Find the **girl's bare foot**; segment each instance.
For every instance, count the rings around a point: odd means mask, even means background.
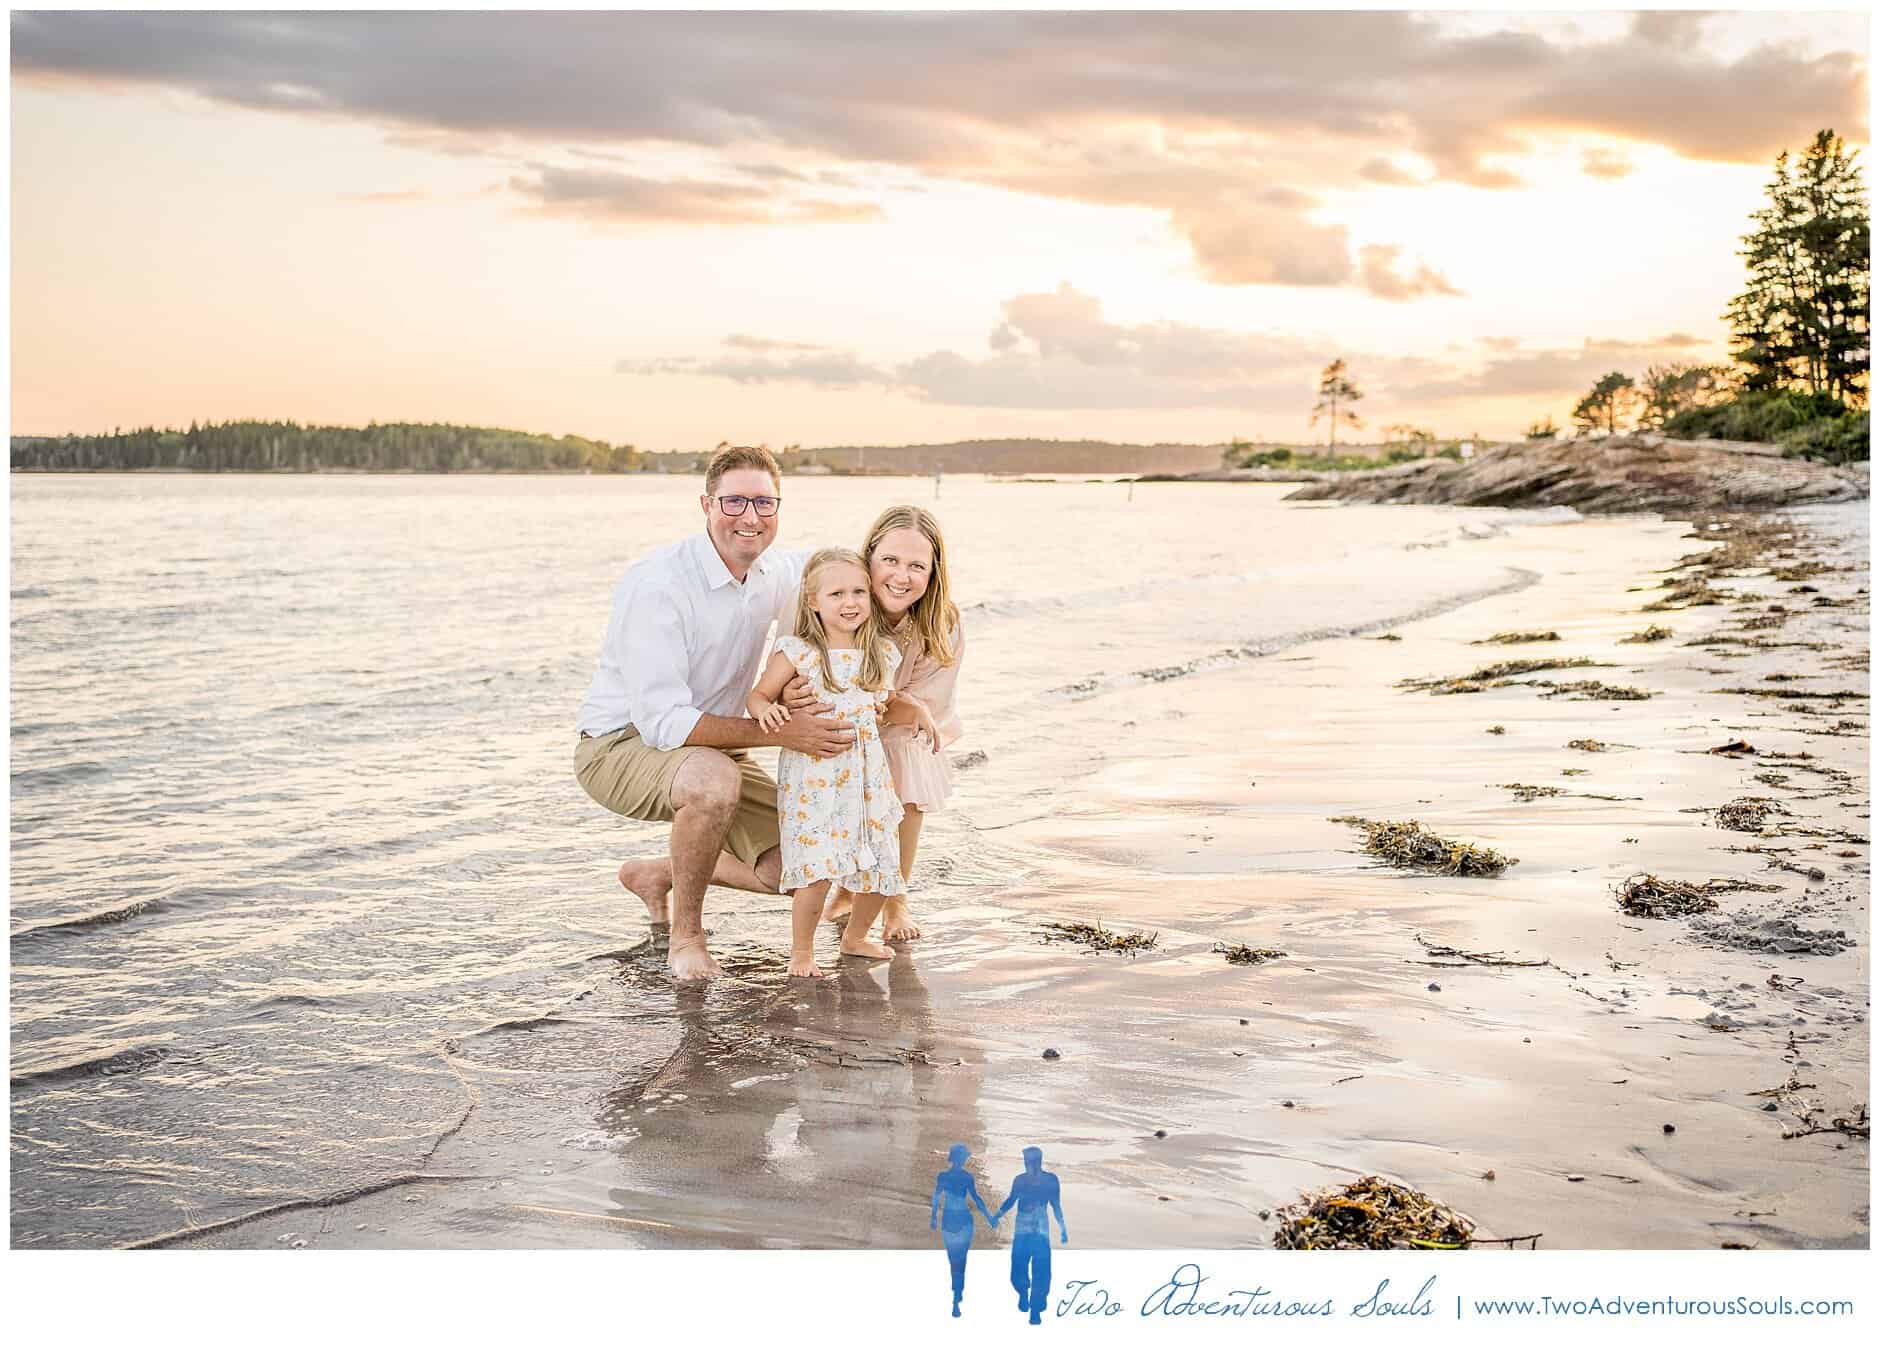
[[[707,950],[702,936],[688,944],[668,946],[668,965],[675,978],[682,980],[705,980],[721,976],[722,970]]]
[[[642,900],[655,927],[669,925],[669,899],[672,886],[672,874],[669,859],[628,860],[621,865],[617,875],[618,880],[624,888]]]
[[[898,895],[884,899],[881,936],[884,941],[911,940],[921,938],[921,931],[909,914],[905,895]]]
[[[825,975],[815,962],[813,955],[809,954],[800,955],[792,950],[788,967],[788,974],[792,977],[817,978]]]
[[[852,911],[852,895],[847,889],[837,888],[831,899],[821,913],[820,924],[827,924],[846,920]]]
[[[866,940],[852,938],[846,930],[841,938],[840,951],[843,955],[853,955],[878,960],[892,959],[895,955],[894,951],[886,946]]]

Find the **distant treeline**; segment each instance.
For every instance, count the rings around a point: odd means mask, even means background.
[[[490,471],[698,472],[711,460],[711,450],[656,452],[569,435],[561,437],[447,424],[374,424],[363,427],[305,426],[290,422],[244,421],[191,426],[186,430],[146,428],[106,435],[12,438],[12,468],[25,471],[105,471],[156,470],[266,472],[360,471],[437,473]],[[997,439],[910,446],[849,446],[809,449],[790,444],[777,452],[784,470],[816,466],[839,473],[931,475],[936,472],[1006,474],[1183,472],[1215,465],[1221,445],[1137,445],[1075,440]]]
[[[315,472],[327,470],[439,472],[468,471],[640,471],[656,459],[630,445],[615,445],[571,435],[559,437],[506,430],[443,424],[373,424],[363,427],[305,426],[289,422],[244,421],[191,426],[186,430],[144,428],[107,435],[12,439],[11,465],[14,470],[150,470]]]

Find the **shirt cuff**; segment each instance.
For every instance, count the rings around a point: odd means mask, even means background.
[[[683,746],[703,714],[701,710],[691,707],[682,707],[662,713],[643,726],[636,723],[636,728],[646,743],[656,749],[664,751],[676,750]]]

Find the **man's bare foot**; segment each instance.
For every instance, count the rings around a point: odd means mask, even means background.
[[[885,960],[895,958],[895,952],[886,946],[863,939],[854,939],[845,931],[840,942],[840,952],[844,955],[853,955],[878,960]]]
[[[852,911],[852,895],[847,889],[837,888],[821,913],[819,924],[827,924],[846,920]]]
[[[651,922],[656,926],[669,925],[669,900],[673,880],[669,859],[628,860],[620,866],[617,877],[622,887],[641,899],[647,910]]]
[[[822,971],[815,962],[813,954],[799,955],[793,951],[790,957],[787,974],[792,977],[817,978],[825,976]]]
[[[668,947],[668,965],[675,978],[681,980],[704,980],[721,976],[722,970],[710,954],[702,938],[685,945]]]
[[[921,937],[921,931],[908,912],[906,898],[903,894],[884,899],[881,938],[885,941],[913,940]]]

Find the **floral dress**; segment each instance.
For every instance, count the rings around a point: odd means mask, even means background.
[[[783,889],[793,889],[826,879],[853,892],[893,895],[906,891],[899,870],[898,828],[903,816],[881,740],[878,707],[889,691],[869,692],[858,685],[864,654],[858,649],[831,649],[829,664],[842,689],[832,692],[825,684],[816,647],[790,634],[779,638],[776,649],[784,654],[822,702],[832,705],[835,717],[853,724],[858,740],[838,756],[820,758],[786,749],[779,754],[778,777]],[[886,676],[892,677],[901,663],[900,649],[887,642]]]

